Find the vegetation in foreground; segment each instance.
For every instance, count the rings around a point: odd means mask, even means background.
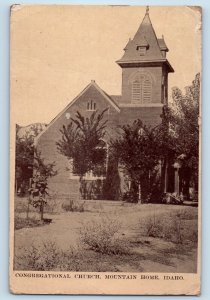
[[[128,272],[134,271],[135,272],[148,271],[147,266],[148,262],[153,271],[174,270],[176,264],[176,260],[180,260],[178,264],[178,269],[184,263],[183,256],[188,260],[189,265],[184,272],[196,272],[196,257],[198,233],[197,212],[196,208],[187,211],[187,208],[180,207],[174,211],[165,210],[164,213],[145,216],[143,215],[136,223],[135,228],[122,228],[122,224],[120,219],[113,215],[107,216],[109,214],[100,215],[98,219],[89,221],[88,217],[84,222],[79,224],[77,231],[79,239],[74,247],[69,243],[68,247],[64,249],[58,241],[45,239],[40,240],[36,240],[30,245],[21,249],[21,251],[16,251],[15,262],[15,270],[36,270],[82,271],[115,272],[119,271]],[[126,210],[128,208],[121,207],[120,209]],[[35,234],[37,229],[33,228]]]
[[[18,215],[15,216],[15,221],[14,226],[16,231],[17,230],[24,228],[31,228],[35,227],[42,226],[45,224],[47,224],[42,221],[43,220],[39,220],[33,217],[29,218],[23,218]]]

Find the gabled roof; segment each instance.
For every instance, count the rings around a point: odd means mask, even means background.
[[[165,43],[163,38],[158,40],[153,27],[150,19],[148,9],[147,10],[142,22],[132,40],[130,38],[124,49],[125,52],[121,59],[116,62],[121,66],[126,65],[124,64],[151,62],[164,62],[168,63],[167,59],[163,55],[161,50],[169,51]],[[145,54],[140,53],[139,48],[144,47],[146,48]],[[169,68],[171,72],[173,72],[173,68]]]
[[[115,100],[112,96],[108,95],[105,91],[101,90],[110,100],[112,103],[113,101],[113,105],[114,103],[119,109],[120,111],[119,104],[116,100],[115,102]]]
[[[122,95],[110,95],[110,96],[115,103],[119,106],[121,99],[122,99]]]
[[[94,80],[91,80],[91,83],[83,89],[81,93],[80,93],[56,116],[49,124],[35,139],[35,145],[44,132],[48,130],[48,128],[52,126],[67,110],[90,88],[93,87],[108,101],[110,105],[111,105],[119,112],[120,112],[120,108],[119,107],[111,97],[98,86]]]
[[[72,102],[70,102],[69,106],[68,104],[68,108],[76,102],[78,98],[82,95],[91,87],[92,87],[96,88],[109,103],[119,112],[120,111],[119,107],[107,93],[99,87],[99,85],[94,81],[96,80],[91,80],[91,82],[78,96],[74,98]],[[66,108],[67,110],[67,106],[64,110],[64,112]]]

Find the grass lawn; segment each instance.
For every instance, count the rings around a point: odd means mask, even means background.
[[[196,207],[158,204],[129,204],[120,202],[98,201],[86,201],[84,205],[84,212],[66,212],[56,206],[57,212],[50,210],[44,214],[46,218],[51,218],[52,222],[48,225],[43,226],[29,225],[23,221],[22,229],[20,225],[15,232],[15,270],[51,270],[84,271],[135,272],[176,272],[191,273],[196,272],[197,258],[197,228],[198,224],[197,217],[198,210]],[[113,238],[112,236],[113,247],[117,247],[126,246],[127,251],[116,252],[109,252],[93,245],[94,239],[107,243],[107,247],[110,247],[109,234],[113,230]],[[19,220],[25,218],[24,205],[26,205],[25,200],[16,199],[16,216]],[[29,216],[34,220],[38,219],[38,214],[34,209]],[[90,243],[84,243],[84,236],[90,240]]]

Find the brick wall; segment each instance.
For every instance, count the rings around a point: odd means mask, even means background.
[[[120,114],[103,96],[94,86],[90,86],[68,109],[68,107],[55,119],[51,123],[43,134],[38,138],[37,145],[38,150],[41,150],[42,156],[45,158],[46,162],[55,162],[58,173],[57,175],[49,179],[49,183],[50,193],[55,192],[61,195],[68,195],[73,198],[79,196],[79,190],[80,184],[78,179],[70,179],[70,176],[68,168],[68,159],[59,153],[57,149],[56,142],[61,138],[61,134],[59,131],[63,125],[66,125],[71,121],[65,116],[69,114],[74,118],[77,111],[78,111],[84,116],[90,116],[92,112],[87,111],[87,103],[92,100],[96,104],[96,108],[101,111],[109,106],[109,110],[105,113],[104,120],[108,119],[107,128],[107,133],[105,139],[108,140],[115,137],[117,133],[116,126],[130,123],[137,119],[141,119],[147,125],[155,126],[161,122],[160,116],[162,112],[162,107],[120,107]]]
[[[66,125],[71,121],[66,118],[66,114],[70,113],[70,116],[74,118],[77,111],[79,111],[82,115],[86,116],[90,116],[92,112],[87,111],[87,102],[91,100],[96,103],[96,109],[100,109],[98,110],[101,111],[109,106],[109,111],[105,112],[104,120],[108,119],[107,128],[107,133],[106,137],[107,141],[110,137],[113,137],[116,133],[115,127],[119,122],[119,114],[116,110],[103,96],[94,86],[90,86],[90,88],[82,95],[77,100],[73,105],[68,108],[54,121],[52,121],[50,126],[46,130],[40,137],[37,142],[37,147],[41,152],[43,157],[45,158],[46,162],[51,162],[55,161],[58,173],[59,174],[49,179],[49,187],[52,192],[57,192],[60,194],[79,193],[79,183],[77,179],[69,179],[68,160],[67,158],[59,153],[57,149],[56,142],[61,138],[61,134],[59,131],[63,125]]]
[[[162,107],[123,107],[121,108],[120,119],[120,123],[121,125],[126,124],[131,124],[137,119],[141,119],[145,125],[149,126],[149,125],[153,127],[153,126],[157,126],[161,121],[160,115],[162,114]]]

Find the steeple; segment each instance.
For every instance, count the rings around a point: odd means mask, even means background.
[[[133,38],[129,40],[124,49],[124,54],[121,59],[117,61],[118,65],[122,68],[122,93],[121,104],[130,106],[134,105],[135,107],[139,105],[144,107],[167,104],[168,100],[168,73],[175,71],[173,69],[166,58],[166,54],[168,50],[163,37],[159,39],[157,37],[150,19],[149,12],[149,8],[147,5],[144,17],[136,33]]]
[[[149,12],[149,8],[147,5],[145,15],[137,31],[132,40],[130,39],[128,43],[124,49],[125,52],[121,59],[116,62],[121,66],[125,64],[147,62],[166,61],[166,53],[168,49],[163,38],[158,40],[150,19]],[[171,65],[169,71],[173,72]]]

